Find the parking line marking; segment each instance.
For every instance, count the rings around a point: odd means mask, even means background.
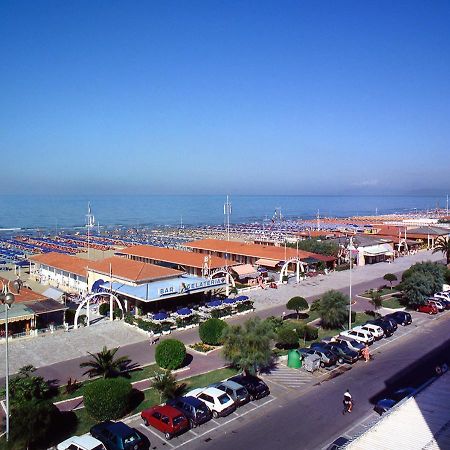
[[[220,425],[221,424],[214,419],[212,419],[210,420],[216,424],[216,425]]]
[[[193,437],[176,447],[179,448],[195,440],[200,438],[209,433],[211,433],[221,427],[219,426],[221,425],[225,425],[232,422],[245,415],[271,402],[276,399],[274,396],[273,398],[263,404],[257,405],[253,408],[241,414],[237,417],[235,417],[221,424],[220,424],[212,419],[210,419],[219,425],[205,432],[201,434],[200,433],[197,437]]]
[[[192,433],[196,436],[200,436],[196,433],[191,429],[187,430]]]
[[[170,446],[171,448],[175,448],[175,446],[173,445],[168,441],[162,437],[157,434],[157,433],[150,429],[150,427],[146,427],[144,424],[140,424],[141,427],[150,432],[157,437],[163,442]]]

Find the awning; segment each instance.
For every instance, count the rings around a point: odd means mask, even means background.
[[[42,295],[51,299],[55,300],[59,300],[62,296],[64,293],[64,292],[58,289],[51,287],[44,291]]]
[[[255,270],[255,269],[252,265],[248,264],[243,264],[245,265],[240,265],[232,267],[232,270],[238,274],[239,278],[246,278],[246,277],[250,278],[254,277],[255,278],[259,276],[259,272]]]
[[[69,308],[67,307],[57,301],[52,299],[37,301],[26,305],[32,310],[33,310],[36,315],[66,310]]]
[[[17,304],[13,304],[8,311],[8,323],[13,322],[24,320],[29,320],[34,318],[35,314],[33,310],[24,304],[19,303]],[[4,308],[0,308],[0,324],[5,323],[5,313]]]
[[[267,259],[259,259],[254,263],[257,265],[258,265],[275,268],[280,262],[280,261],[273,260]]]
[[[392,248],[389,244],[378,244],[380,245],[376,245],[365,247],[363,249],[365,257],[366,256],[370,256],[385,255],[389,253],[392,254],[393,249]]]
[[[313,257],[305,257],[307,258],[302,258],[301,261],[307,264],[315,264],[321,262],[320,260]]]

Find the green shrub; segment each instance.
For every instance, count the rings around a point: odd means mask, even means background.
[[[217,318],[211,318],[200,324],[199,329],[199,336],[203,343],[211,345],[218,345],[222,343],[222,335],[223,331],[227,326],[226,322]]]
[[[87,315],[83,314],[84,315],[80,315],[78,319],[78,324],[84,326],[88,325],[87,324]]]
[[[100,304],[99,309],[99,314],[105,316],[109,316],[110,307],[109,302],[108,303],[104,303]]]
[[[290,327],[283,326],[278,329],[277,336],[277,343],[280,347],[285,348],[293,348],[298,346],[299,338],[298,334]]]
[[[248,301],[246,302],[238,303],[238,304],[236,307],[236,308],[238,312],[242,312],[253,309],[253,302]]]
[[[173,370],[177,369],[181,367],[186,356],[186,349],[184,343],[178,340],[174,339],[168,339],[159,343],[156,348],[155,357],[156,362],[161,368]]]
[[[124,319],[125,323],[132,324],[134,324],[135,320],[134,316],[131,313],[127,312],[126,314],[125,312]],[[140,320],[142,320],[141,318]]]
[[[93,418],[99,421],[114,420],[121,418],[129,411],[132,392],[132,388],[131,383],[123,378],[115,378],[99,379],[85,385],[84,390],[84,405],[88,414]]]
[[[273,331],[276,332],[277,332],[279,328],[283,325],[283,318],[282,318],[278,316],[269,316],[269,317],[265,319],[270,325]]]

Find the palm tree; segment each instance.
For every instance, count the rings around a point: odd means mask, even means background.
[[[105,345],[101,352],[95,354],[88,352],[92,359],[92,360],[81,363],[79,367],[91,367],[82,375],[88,374],[90,378],[97,376],[101,376],[104,378],[110,378],[116,376],[131,362],[127,355],[116,359],[113,359],[118,349],[116,348],[109,350]]]
[[[165,400],[175,398],[184,394],[184,392],[186,389],[186,383],[178,384],[176,378],[170,370],[162,372],[155,372],[152,383],[152,387],[158,391],[160,395],[160,403],[164,397]]]
[[[447,265],[449,265],[450,263],[450,239],[443,236],[440,236],[436,239],[434,248],[432,253],[441,252],[445,256],[447,261]]]

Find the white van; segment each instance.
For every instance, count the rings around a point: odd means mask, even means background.
[[[380,326],[368,323],[363,325],[359,327],[355,327],[354,330],[360,329],[366,331],[370,332],[374,337],[377,341],[378,340],[385,336],[384,335],[384,331]]]
[[[356,340],[361,343],[370,345],[374,343],[374,339],[373,335],[369,332],[361,329],[357,330],[356,329],[352,329],[350,330],[341,332],[341,335],[344,336],[350,337]]]
[[[187,393],[186,396],[190,396],[195,397],[204,402],[212,412],[214,418],[221,416],[225,416],[232,413],[236,410],[236,405],[229,395],[218,389],[214,387],[210,387],[206,388],[201,388],[195,389]]]

